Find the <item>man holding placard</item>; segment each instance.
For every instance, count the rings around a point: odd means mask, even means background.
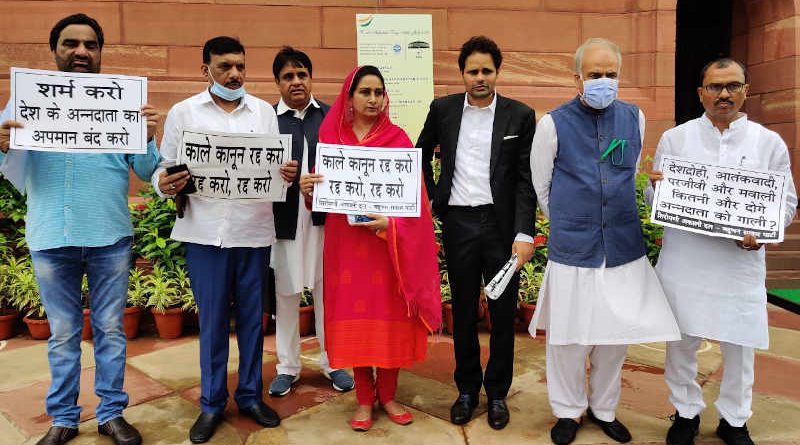
[[[665,379],[671,391],[670,400],[677,410],[665,441],[671,445],[692,445],[698,432],[700,413],[705,407],[701,388],[695,380],[697,372],[697,350],[703,338],[718,340],[722,352],[725,370],[715,404],[720,418],[716,433],[727,445],[752,445],[746,423],[751,414],[755,348],[767,349],[769,340],[766,304],[765,273],[765,249],[751,232],[735,240],[669,227],[664,230],[663,246],[656,269],[681,330],[682,340],[667,343]],[[654,161],[655,170],[650,177],[653,182],[671,178],[672,173],[661,162],[665,156],[747,172],[774,172],[787,178],[776,196],[786,201],[780,224],[788,226],[791,222],[797,205],[797,197],[791,174],[788,149],[779,135],[748,119],[747,115],[740,112],[749,88],[745,66],[737,61],[725,57],[708,63],[701,72],[702,85],[696,90],[706,112],[702,116],[665,132],[660,140]],[[724,191],[734,199],[726,201],[745,208],[751,199],[740,202],[734,189],[752,187],[728,180]],[[750,206],[750,212],[757,216],[764,210],[759,206]]]
[[[122,326],[123,310],[126,304],[132,240],[132,229],[127,206],[130,168],[142,179],[149,178],[158,163],[159,155],[153,138],[160,116],[149,104],[128,113],[133,131],[146,133],[146,152],[140,155],[118,150],[104,137],[98,146],[100,153],[87,155],[71,151],[67,143],[53,144],[47,152],[38,147],[18,147],[10,151],[10,131],[23,131],[26,122],[34,117],[27,113],[19,120],[11,120],[25,104],[10,102],[0,117],[0,170],[27,196],[26,239],[30,249],[40,294],[51,328],[48,351],[52,382],[46,400],[47,413],[53,418],[51,427],[37,445],[57,445],[66,443],[77,435],[81,409],[78,405],[82,327],[81,284],[84,273],[88,276],[96,369],[95,391],[100,400],[96,413],[99,433],[110,436],[118,445],[139,445],[142,435],[121,416],[129,398],[123,388],[126,351],[126,339]],[[65,73],[100,73],[103,30],[95,20],[83,14],[75,14],[60,20],[52,29],[49,43],[58,69]],[[65,81],[57,72],[45,72],[56,83]],[[119,110],[103,110],[102,116],[125,114]],[[95,76],[99,85],[103,76]]]
[[[261,333],[262,296],[265,286],[271,246],[276,238],[271,201],[285,197],[285,182],[291,182],[296,174],[296,162],[290,161],[285,141],[278,138],[278,125],[274,109],[267,103],[245,92],[245,50],[239,41],[231,37],[221,36],[209,40],[204,46],[202,71],[210,86],[204,91],[177,104],[169,111],[165,124],[162,150],[163,162],[151,180],[162,196],[174,197],[187,187],[196,189],[196,194],[182,197],[188,200],[183,217],[176,220],[171,237],[186,243],[186,259],[192,287],[198,306],[200,327],[201,413],[188,435],[193,444],[207,442],[223,418],[227,397],[227,369],[231,299],[236,312],[236,330],[239,353],[239,381],[234,397],[240,412],[265,427],[277,427],[280,422],[278,415],[262,401],[262,367],[263,337]],[[266,145],[271,142],[278,142],[271,148]]]
[[[272,250],[272,267],[275,271],[276,295],[276,350],[278,359],[276,376],[270,384],[269,391],[270,396],[283,396],[290,392],[293,384],[298,380],[301,369],[300,354],[299,315],[298,308],[304,287],[310,288],[313,295],[317,338],[320,345],[319,365],[323,374],[331,380],[333,388],[339,391],[347,391],[353,388],[353,378],[344,371],[330,368],[324,343],[324,318],[322,270],[322,256],[324,213],[311,212],[305,207],[304,199],[299,192],[299,185],[295,182],[288,188],[286,202],[274,202],[273,208],[277,240]],[[276,54],[273,64],[273,74],[282,98],[275,106],[281,133],[292,135],[292,158],[299,163],[299,168],[304,174],[314,170],[320,123],[331,107],[312,96],[312,62],[306,53],[290,47],[284,47]]]

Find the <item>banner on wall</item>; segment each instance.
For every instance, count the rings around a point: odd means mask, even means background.
[[[415,142],[420,133],[427,115],[430,103],[433,99],[433,55],[432,16],[427,14],[356,14],[356,21],[358,65],[373,65],[379,68],[385,79],[386,86],[390,99],[390,117],[393,122],[405,130],[410,138]]]

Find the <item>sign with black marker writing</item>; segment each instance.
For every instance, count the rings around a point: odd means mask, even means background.
[[[319,143],[317,147],[315,172],[323,175],[323,182],[316,184],[313,196],[312,210],[332,213],[357,214],[375,213],[387,216],[419,216],[421,195],[421,150],[417,148],[394,148],[350,146]]]
[[[186,164],[197,189],[196,195],[222,199],[260,199],[268,201],[285,201],[287,185],[279,174],[281,165],[291,160],[291,135],[273,135],[246,133],[227,133],[184,131],[177,158],[177,164]]]
[[[11,68],[11,98],[14,108],[13,119],[23,124],[24,128],[13,128],[11,135],[11,148],[44,151],[98,153],[147,153],[147,122],[140,110],[147,98],[147,79],[142,77]]]
[[[651,216],[652,221],[669,227],[725,238],[740,239],[747,233],[754,233],[759,243],[775,243],[783,241],[784,233],[783,219],[785,202],[785,175],[780,172],[727,167],[688,161],[677,157],[663,156],[660,168],[664,177],[656,186]]]

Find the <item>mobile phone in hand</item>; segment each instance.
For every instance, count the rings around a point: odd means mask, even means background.
[[[193,181],[193,179],[190,174],[187,183],[183,189],[176,194],[181,195],[186,195],[194,193],[198,190],[197,189]],[[171,175],[183,171],[189,171],[187,164],[181,164],[166,168],[167,175]]]
[[[352,225],[373,221],[374,219],[369,217],[365,215],[347,215],[347,219],[349,224]]]

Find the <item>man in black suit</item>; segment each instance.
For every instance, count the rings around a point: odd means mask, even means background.
[[[517,255],[517,270],[532,257],[533,249],[533,234],[536,200],[532,185],[529,158],[535,127],[535,112],[524,104],[495,94],[495,84],[503,58],[500,50],[490,38],[481,36],[471,38],[462,46],[458,61],[467,94],[454,94],[434,100],[417,143],[423,153],[423,168],[428,194],[433,201],[434,212],[442,219],[444,247],[453,299],[454,339],[456,366],[454,376],[460,395],[450,410],[453,424],[465,424],[471,419],[482,383],[489,399],[488,421],[491,428],[502,429],[510,421],[505,399],[512,381],[514,350],[514,319],[516,311],[519,276],[515,275],[499,299],[488,301],[491,321],[490,357],[484,376],[480,365],[480,347],[476,328],[481,279],[487,284],[513,253]],[[440,148],[441,172],[438,183],[434,183],[431,161],[437,144]]]

